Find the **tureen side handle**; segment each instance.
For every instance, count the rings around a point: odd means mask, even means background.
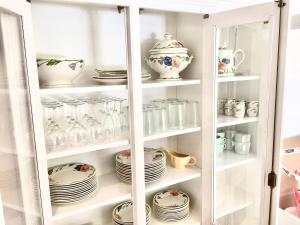
[[[194,57],[192,54],[190,57],[189,55],[189,65]]]

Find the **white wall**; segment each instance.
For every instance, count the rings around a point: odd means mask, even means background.
[[[285,89],[285,106],[284,104],[285,114],[283,120],[284,124],[283,125],[283,134],[284,138],[295,136],[300,134],[300,29],[291,30],[290,41],[290,46],[287,63],[288,61],[287,69]]]

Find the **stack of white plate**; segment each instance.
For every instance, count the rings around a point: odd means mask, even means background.
[[[113,211],[112,215],[113,223],[115,225],[133,225],[133,204],[131,201],[128,201],[121,203],[114,208]],[[150,224],[151,214],[151,209],[149,205],[147,203],[146,205],[146,225],[148,225]]]
[[[166,191],[162,191],[156,194],[153,198],[153,210],[155,214],[158,219],[164,222],[175,222],[183,220],[189,217],[189,201],[190,203],[189,197],[187,194],[181,191],[175,190],[168,190]]]
[[[145,167],[144,165],[145,173],[145,182],[147,183],[156,181],[162,177],[165,174],[166,170],[166,156],[163,150],[161,149],[145,148],[144,151]],[[126,150],[119,152],[116,156],[115,160],[116,166],[116,174],[120,180],[126,183],[131,183],[131,154],[130,150]]]
[[[92,79],[95,81],[105,84],[117,84],[126,83],[127,81],[127,70],[100,70],[96,69],[96,71],[98,74],[97,76],[93,76]],[[151,78],[151,74],[144,70],[142,70],[142,81],[147,80]]]
[[[84,199],[92,195],[96,192],[97,188],[97,181],[96,172],[95,168],[91,165],[80,163],[70,163],[53,167],[48,170],[50,188],[51,202],[54,204],[67,204],[79,201]]]

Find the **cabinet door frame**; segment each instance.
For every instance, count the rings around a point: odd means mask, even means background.
[[[277,83],[276,104],[276,117],[275,122],[274,145],[274,157],[273,170],[277,176],[276,186],[272,191],[271,207],[270,220],[270,225],[279,225],[279,212],[280,194],[281,174],[282,176],[281,168],[282,164],[283,144],[283,121],[285,110],[284,106],[284,102],[285,88],[289,88],[285,84],[287,73],[287,60],[289,49],[293,47],[289,43],[290,32],[292,28],[292,17],[295,12],[300,16],[300,2],[297,0],[284,0],[285,6],[281,8],[280,27],[279,49],[278,68]]]
[[[33,40],[33,29],[31,13],[31,4],[23,0],[0,0],[0,12],[3,11],[20,17],[21,19],[22,34],[20,34],[23,39],[25,61],[25,67],[29,96],[29,107],[31,111],[31,118],[34,134],[33,133],[35,151],[37,164],[37,169],[41,203],[42,222],[46,225],[51,225],[52,221],[52,215],[49,185],[47,170],[47,161],[44,134],[44,130],[42,121],[42,110],[40,102],[39,87],[35,52]],[[8,70],[14,66],[12,60],[6,62],[6,66]],[[9,54],[9,46],[4,46],[4,57]]]
[[[203,99],[208,102],[207,108],[203,109],[203,144],[203,149],[211,149],[211,151],[203,151],[203,196],[207,196],[205,200],[209,199],[211,202],[209,206],[203,199],[203,208],[205,208],[205,204],[210,209],[202,209],[203,217],[202,224],[214,223],[214,198],[213,194],[214,190],[214,173],[213,169],[214,163],[213,155],[214,143],[214,138],[217,120],[216,115],[212,116],[215,112],[216,106],[215,98],[217,93],[218,86],[215,75],[217,72],[217,50],[215,44],[217,36],[217,27],[219,28],[263,21],[268,21],[272,26],[270,35],[271,39],[271,45],[269,55],[271,56],[268,68],[268,86],[265,91],[269,94],[266,110],[267,124],[265,129],[267,132],[267,152],[265,156],[266,162],[265,170],[262,175],[263,183],[262,189],[264,196],[261,215],[265,215],[261,220],[261,224],[268,224],[269,220],[270,206],[271,190],[267,183],[268,173],[272,170],[273,142],[275,111],[276,78],[277,74],[277,66],[278,47],[279,25],[280,9],[275,2],[271,2],[228,11],[209,15],[207,19],[204,19],[204,35],[210,38],[204,37],[204,54],[207,58],[203,60],[203,80],[204,94]],[[207,138],[208,134],[211,138]]]

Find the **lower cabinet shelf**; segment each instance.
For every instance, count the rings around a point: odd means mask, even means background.
[[[247,199],[247,192],[241,189],[235,189],[233,192],[233,190],[226,192],[226,191],[220,195],[218,196],[223,196],[223,199],[217,200],[216,211],[216,219],[218,219],[222,217],[230,214],[245,208],[251,205],[253,203]]]
[[[59,206],[53,205],[52,208],[53,219],[56,220],[61,219],[82,213],[93,209],[123,201],[130,199],[131,195],[131,185],[119,181],[115,174],[111,173],[112,174],[107,174],[98,177],[98,190],[95,195],[78,203],[75,203],[68,205]]]
[[[103,206],[116,204],[123,201],[129,200],[131,197],[131,185],[122,182],[118,179],[114,173],[109,173],[99,177],[98,179],[99,185],[97,193],[93,196],[81,202],[68,205],[60,206],[52,205],[53,211],[53,219],[57,220],[80,214],[93,209],[103,207]],[[155,182],[146,185],[146,193],[158,190],[176,184],[197,178],[201,176],[201,170],[197,167],[181,169],[177,169],[169,166],[168,165],[166,174],[159,180]]]
[[[238,166],[246,164],[251,162],[255,159],[255,155],[253,154],[243,155],[237,154],[232,151],[225,151],[219,155],[216,161],[216,170],[219,171],[220,171],[232,168]]]

